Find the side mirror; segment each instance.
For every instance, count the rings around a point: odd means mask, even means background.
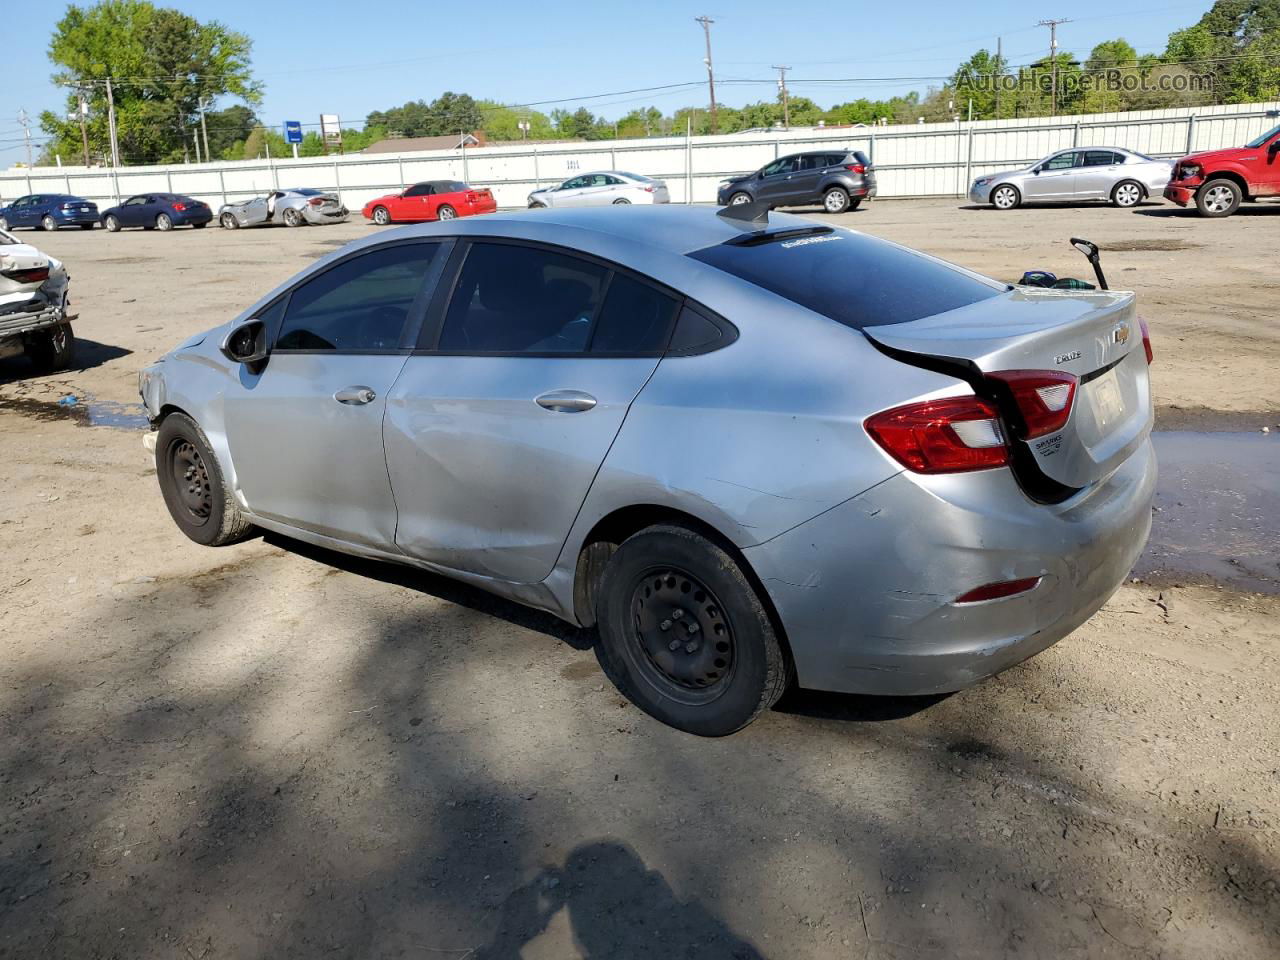
[[[1041,174],[1042,167],[1038,166],[1032,169],[1033,174],[1037,176]]]
[[[234,362],[249,365],[261,364],[267,359],[268,353],[266,342],[266,327],[260,320],[252,319],[230,330],[220,348],[223,355]]]

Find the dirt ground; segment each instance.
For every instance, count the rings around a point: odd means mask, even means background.
[[[943,698],[865,698],[794,692],[740,735],[708,742],[659,726],[608,687],[586,637],[549,618],[437,577],[334,555],[273,536],[214,551],[185,541],[166,515],[135,420],[136,370],[183,339],[232,315],[319,255],[372,229],[359,222],[327,229],[24,234],[70,266],[82,352],[74,370],[35,379],[20,359],[0,363],[0,958],[123,958],[782,958],[1274,958],[1280,949],[1280,595],[1177,565],[1124,587],[1087,625],[1042,655],[973,689]],[[998,214],[945,201],[880,202],[840,219],[1005,279],[1034,267],[1088,277],[1070,235],[1099,242],[1112,286],[1136,288],[1153,331],[1159,428],[1237,431],[1280,444],[1280,335],[1275,328],[1277,207],[1206,222],[1156,204],[1130,212],[1079,206]],[[1253,586],[1280,575],[1273,551],[1254,568]],[[1168,526],[1163,549],[1177,555],[1179,530]],[[1207,494],[1237,495],[1228,478]]]

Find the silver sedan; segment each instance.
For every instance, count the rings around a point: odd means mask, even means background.
[[[665,182],[640,175],[618,171],[601,171],[574,176],[557,185],[532,192],[528,198],[529,208],[599,206],[637,204],[661,204],[669,202],[669,192]]]
[[[1160,197],[1170,178],[1173,161],[1155,159],[1123,148],[1091,147],[1057,152],[1025,169],[979,176],[972,183],[967,197],[975,204],[990,204],[1000,210],[1012,210],[1025,202],[1106,200],[1119,207],[1133,207],[1147,197]]]
[[[719,211],[682,207],[516,213],[406,227],[364,238],[318,260],[237,317],[189,341],[140,373],[140,391],[152,421],[159,488],[178,528],[201,545],[226,545],[260,528],[333,549],[437,571],[598,632],[600,657],[624,693],[655,718],[700,735],[730,734],[770,706],[789,685],[873,694],[927,694],[963,688],[1046,649],[1088,619],[1123,581],[1149,534],[1155,469],[1146,341],[1131,293],[1015,288],[868,235],[741,205]]]
[[[218,219],[221,226],[226,229],[255,226],[281,224],[292,227],[307,225],[323,225],[345,222],[349,212],[335,195],[314,188],[293,188],[272,191],[268,194],[240,202],[224,204],[219,210]]]

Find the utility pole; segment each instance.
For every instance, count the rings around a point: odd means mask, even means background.
[[[119,167],[119,152],[111,77],[106,77],[105,84],[108,106],[108,116],[109,134],[112,162],[113,167]]]
[[[210,158],[209,142],[207,132],[207,127],[205,117],[205,101],[202,96],[198,101],[201,129],[203,138],[204,154],[205,162],[209,162]]]
[[[1004,70],[1002,58],[1002,37],[997,37],[997,46],[996,63],[997,75],[992,78],[996,85],[995,92],[995,104],[994,119],[998,120],[1001,118],[1000,111],[1000,98],[1003,81]]]
[[[718,132],[717,108],[715,96],[713,68],[710,35],[710,26],[716,21],[705,15],[693,19],[702,25],[706,39],[706,56],[704,60],[707,68],[710,94],[710,126],[713,134]]]
[[[1057,100],[1057,74],[1056,51],[1057,47],[1056,34],[1056,27],[1061,24],[1071,22],[1069,18],[1040,20],[1036,26],[1046,26],[1050,28],[1051,35],[1049,51],[1051,70],[1051,117],[1056,116]]]
[[[83,162],[86,169],[89,165],[89,147],[87,134],[86,117],[88,110],[88,105],[86,101],[83,88],[77,88],[78,106],[78,116],[80,129],[82,136]]]
[[[778,70],[779,74],[779,79],[778,83],[782,99],[784,114],[784,128],[789,130],[789,100],[785,77],[786,72],[792,68],[789,66],[780,66],[776,65],[772,68]]]
[[[22,125],[25,142],[27,166],[27,170],[30,171],[33,165],[32,148],[30,132],[30,119],[25,109],[20,109],[17,118],[20,125]]]

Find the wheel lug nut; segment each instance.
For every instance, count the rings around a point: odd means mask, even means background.
[[[686,624],[686,630],[690,635],[695,634],[700,630],[699,624],[695,621],[691,621]]]
[[[669,651],[674,652],[681,646],[681,642],[677,639],[670,642],[668,646]]]
[[[671,615],[673,619],[679,619],[683,616],[684,612],[682,608],[676,608]]]
[[[670,629],[672,625],[672,621],[669,619],[661,621],[660,628],[662,631],[666,631]]]
[[[695,641],[691,641],[685,645],[685,649],[686,653],[694,653],[698,648],[699,644]]]

